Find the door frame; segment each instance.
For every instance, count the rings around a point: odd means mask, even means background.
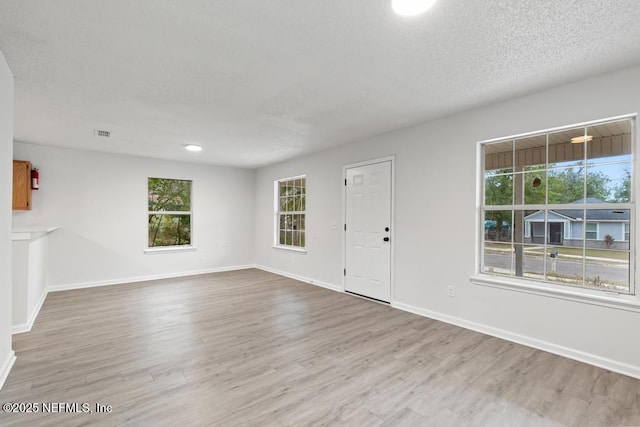
[[[371,165],[386,162],[390,162],[391,170],[391,189],[390,236],[390,298],[389,305],[393,305],[395,298],[395,168],[395,155],[391,155],[384,157],[376,158],[369,160],[347,164],[342,167],[342,178],[341,182],[342,190],[342,222],[343,226],[341,232],[342,264],[343,272],[346,267],[346,232],[343,227],[346,223],[346,207],[347,203],[346,196],[346,185],[342,185],[346,180],[347,170],[351,168]],[[345,276],[343,273],[341,290],[346,294],[346,283]]]

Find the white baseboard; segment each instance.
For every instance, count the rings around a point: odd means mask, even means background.
[[[589,364],[628,376],[640,379],[640,366],[630,365],[616,361],[562,346],[515,333],[505,330],[473,322],[463,319],[397,302],[393,302],[392,307],[415,314],[492,336],[551,353],[568,358]]]
[[[398,302],[391,302],[392,307],[401,310],[506,340],[589,364],[632,377],[640,379],[640,366],[630,365],[606,358],[512,332],[441,313]],[[89,282],[55,286],[49,287],[28,325],[25,325],[29,329],[22,331],[15,331],[18,327],[23,325],[15,326],[13,333],[25,332],[31,328],[48,292],[87,288],[147,281],[245,269],[256,268],[268,272],[335,291],[344,292],[341,286],[324,282],[260,265],[242,265],[176,273],[137,277],[106,281]],[[4,370],[0,372],[0,386],[4,381],[15,360],[15,356],[12,351],[12,358],[6,362]]]
[[[86,282],[70,284],[50,286],[47,288],[48,292],[53,292],[88,288],[140,282],[156,280],[190,276],[213,273],[246,269],[255,268],[255,265],[242,265],[238,266],[234,266],[214,268],[173,273],[131,277],[110,280]]]
[[[640,366],[626,364],[610,359],[577,350],[516,333],[441,313],[398,302],[392,302],[391,307],[436,320],[516,343],[596,366],[605,369],[635,378],[640,379]],[[343,292],[342,287],[314,280],[301,276],[256,264],[255,268],[336,291]]]
[[[48,293],[52,292],[85,288],[123,284],[162,279],[170,278],[183,277],[195,275],[254,268],[254,265],[244,265],[240,266],[234,266],[185,272],[148,276],[122,279],[107,281],[100,281],[79,283],[66,285],[50,286],[45,290],[34,311],[31,315],[27,323],[12,326],[12,334],[16,334],[30,332]]]
[[[48,290],[45,290],[42,296],[38,302],[34,310],[31,314],[29,319],[27,323],[22,324],[18,325],[13,325],[12,330],[12,334],[17,334],[21,333],[30,332],[37,317],[46,298],[48,294]]]
[[[14,351],[11,351],[8,356],[4,363],[0,367],[0,390],[1,390],[16,360],[16,357]]]
[[[342,292],[342,287],[337,285],[331,284],[290,273],[285,272],[268,267],[260,265],[255,265],[254,267],[261,270],[286,277],[303,282],[318,286],[335,291]]]

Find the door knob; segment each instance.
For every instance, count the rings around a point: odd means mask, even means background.
[[[383,241],[388,242],[389,242],[390,238],[389,237],[385,237],[384,236]]]
[[[389,227],[385,227],[385,232],[389,232]]]

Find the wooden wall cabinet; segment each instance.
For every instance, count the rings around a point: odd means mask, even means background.
[[[32,199],[31,180],[31,171],[32,167],[30,161],[13,160],[13,210],[31,210]]]

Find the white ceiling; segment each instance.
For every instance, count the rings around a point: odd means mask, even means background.
[[[427,14],[411,18],[393,15],[389,0],[102,0],[0,0],[0,46],[14,74],[16,83],[16,140],[59,146],[244,167],[257,167],[385,132],[459,111],[640,62],[640,2],[636,0],[556,0],[534,1],[494,0],[440,0]],[[206,149],[200,153],[185,152],[183,144],[198,143]],[[94,128],[113,131],[110,139],[93,136]]]

